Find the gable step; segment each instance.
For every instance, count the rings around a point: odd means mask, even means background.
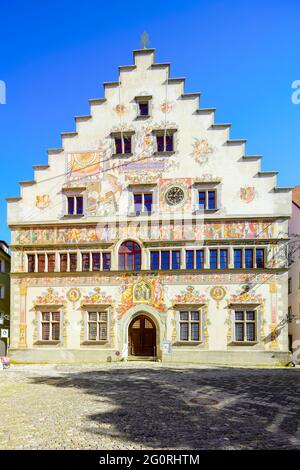
[[[118,67],[120,71],[125,70],[133,70],[137,68],[137,66],[135,65],[126,65],[124,66],[120,66]]]
[[[48,156],[49,155],[51,155],[60,153],[64,152],[64,149],[62,148],[49,148],[51,149],[47,149]]]
[[[256,174],[260,177],[264,177],[264,176],[268,177],[270,176],[274,176],[278,175],[278,172],[276,171],[261,171]]]
[[[196,110],[196,114],[208,114],[216,112],[216,108],[200,108]]]
[[[49,166],[51,165],[46,165],[46,164],[44,165],[34,165],[31,167],[35,170],[45,170],[51,167]]]
[[[246,155],[242,157],[243,160],[248,161],[257,161],[262,159],[262,156],[258,155]]]
[[[279,193],[285,192],[289,192],[293,190],[295,188],[293,187],[275,187],[273,191]]]
[[[89,99],[89,103],[92,105],[99,105],[107,101],[107,99],[105,98],[100,98],[96,99]]]
[[[74,137],[78,135],[78,133],[76,132],[61,132],[61,136],[64,137]]]
[[[91,119],[93,117],[90,115],[82,115],[80,116],[75,116],[74,118],[76,122],[81,121],[86,121]]]
[[[26,181],[21,181],[18,183],[22,186],[31,186],[36,184],[36,181],[34,180],[30,180]]]
[[[226,141],[227,145],[234,145],[245,144],[247,141],[247,139],[231,139]]]
[[[4,199],[8,202],[18,202],[23,199],[21,198],[23,197],[18,196],[20,197],[8,197]]]
[[[179,83],[185,82],[186,78],[168,78],[167,84],[168,82],[168,84]]]
[[[232,124],[228,123],[223,123],[225,124],[212,124],[210,127],[210,129],[223,129],[230,128]]]
[[[196,92],[194,93],[185,93],[181,95],[181,99],[193,99],[197,98],[201,96],[201,93],[200,92]]]
[[[151,64],[151,68],[155,69],[166,68],[166,67],[170,69],[170,63],[153,63],[155,64]]]
[[[105,87],[117,87],[119,86],[119,82],[117,81],[113,81],[109,82],[104,82],[103,85]]]

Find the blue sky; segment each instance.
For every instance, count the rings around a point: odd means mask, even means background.
[[[232,122],[231,138],[247,138],[247,154],[263,154],[262,170],[279,170],[278,182],[280,186],[300,185],[299,145],[300,141],[300,105],[291,104],[292,82],[300,78],[300,1],[259,1],[243,2],[219,0],[185,2],[172,0],[144,2],[126,1],[102,2],[98,0],[74,0],[16,1],[0,0],[0,80],[5,81],[7,89],[7,104],[0,106],[0,154],[2,170],[0,176],[0,238],[10,240],[6,222],[6,197],[19,195],[19,181],[33,179],[32,165],[47,163],[46,149],[61,146],[60,132],[75,130],[74,115],[89,114],[88,99],[103,97],[103,81],[117,80],[117,66],[132,64],[132,50],[140,47],[140,34],[146,30],[150,37],[150,47],[156,48],[157,62],[171,62],[171,76],[187,77],[186,92],[201,91],[201,107],[217,107],[216,122]]]

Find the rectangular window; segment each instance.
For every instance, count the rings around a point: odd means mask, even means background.
[[[264,268],[264,249],[256,249],[256,267],[259,268]]]
[[[88,341],[106,341],[108,337],[108,317],[107,312],[88,312]]]
[[[173,152],[174,148],[173,141],[173,134],[171,134],[165,133],[167,134],[156,135],[157,147],[157,152]]]
[[[204,250],[195,250],[197,251],[191,250],[186,250],[186,269],[203,269],[204,267]]]
[[[105,271],[110,271],[111,267],[111,253],[107,252],[103,252],[105,253],[102,253],[102,257],[103,269]]]
[[[237,269],[241,269],[243,266],[242,249],[234,249],[234,268]]]
[[[256,312],[252,310],[237,310],[234,314],[234,323],[235,341],[240,342],[252,342],[256,341]]]
[[[33,254],[29,254],[27,255],[28,267],[28,272],[35,272],[35,255]]]
[[[208,191],[208,209],[211,210],[215,209],[216,207],[216,195],[215,191]]]
[[[120,155],[122,155],[131,154],[132,150],[132,139],[131,135],[125,134],[121,134],[115,137],[115,154]]]
[[[217,269],[218,267],[218,250],[216,249],[210,249],[210,268],[213,269]]]
[[[199,191],[199,208],[202,209],[206,209],[206,192],[204,191]]]
[[[170,252],[168,251],[162,251],[161,254],[161,269],[164,270],[169,270],[170,268]]]
[[[150,265],[152,270],[159,270],[159,251],[151,251],[150,256]]]
[[[83,253],[82,256],[82,270],[85,271],[90,271],[90,253]]]
[[[214,190],[199,190],[198,193],[198,205],[199,209],[206,210],[213,210],[217,208],[216,195],[216,191]]]
[[[0,270],[3,274],[5,271],[5,260],[0,260]]]
[[[42,336],[42,340],[47,341],[59,341],[60,339],[60,313],[58,312],[43,312],[41,313],[42,317],[41,326]]]
[[[148,212],[148,213],[152,211],[152,207],[153,197],[152,193],[135,193],[134,196],[134,211],[137,213],[144,212]]]
[[[253,249],[245,249],[245,268],[253,268]]]
[[[92,270],[95,271],[100,271],[100,253],[92,253]]]
[[[197,250],[196,253],[196,268],[199,269],[203,269],[204,267],[204,250]]]
[[[179,311],[179,327],[180,341],[185,341],[198,342],[201,340],[200,317],[200,311]]]
[[[68,206],[67,204],[68,215],[82,215],[83,213],[83,196],[68,196],[67,198]]]
[[[140,101],[138,102],[139,116],[149,116],[149,102],[147,101],[144,102]]]
[[[172,268],[173,270],[177,270],[180,269],[180,251],[172,251]]]
[[[288,294],[291,294],[292,292],[292,278],[290,278],[292,277],[288,278]]]
[[[226,249],[221,249],[220,252],[220,269],[227,269],[228,267],[228,250]]]
[[[192,250],[186,250],[186,269],[194,269],[194,251]]]
[[[70,271],[73,272],[77,271],[77,254],[75,253],[71,253],[69,254],[70,262]]]
[[[65,252],[65,254],[60,254],[60,272],[67,272],[68,268],[68,256]]]
[[[55,272],[55,254],[51,253],[53,254],[49,254],[47,255],[48,261],[48,272]]]
[[[45,272],[45,254],[38,254],[38,272]]]

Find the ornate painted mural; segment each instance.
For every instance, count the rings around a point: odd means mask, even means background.
[[[145,241],[170,239],[170,232],[173,239],[185,239],[185,233],[188,233],[188,237],[192,236],[197,240],[210,239],[214,240],[223,239],[267,239],[275,237],[275,229],[274,224],[267,222],[241,221],[239,222],[222,222],[218,223],[205,221],[193,224],[189,221],[183,225],[176,224],[176,235],[172,235],[172,230],[174,234],[174,227],[170,224],[168,235],[164,234],[165,225],[154,222],[151,224],[147,221],[142,222],[132,221],[130,223],[110,224],[111,223],[85,226],[63,227],[25,228],[21,228],[17,230],[15,238],[15,243],[21,245],[65,244],[88,243],[120,239],[129,235],[138,237]]]
[[[137,278],[127,277],[123,282],[122,286],[121,301],[117,309],[120,319],[125,314],[127,310],[137,304],[142,303],[149,304],[155,308],[162,311],[166,309],[164,302],[164,291],[161,279],[159,276],[138,276]]]

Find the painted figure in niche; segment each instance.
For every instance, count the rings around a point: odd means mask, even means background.
[[[133,301],[136,302],[143,302],[143,301],[147,302],[151,300],[151,287],[144,281],[140,281],[135,285],[133,293]]]
[[[156,307],[158,307],[162,305],[163,303],[163,290],[161,285],[159,279],[155,279],[154,281],[153,300],[153,305]]]

